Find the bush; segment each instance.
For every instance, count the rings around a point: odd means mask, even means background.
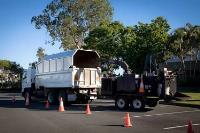
[[[191,77],[187,76],[185,79],[180,77],[177,77],[177,85],[183,87],[181,86],[188,87],[200,87],[200,76]]]

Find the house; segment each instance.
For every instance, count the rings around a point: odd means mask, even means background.
[[[199,51],[196,57],[192,57],[188,55],[184,57],[185,68],[186,74],[192,76],[190,75],[195,75],[200,74],[200,53]],[[182,64],[180,58],[176,56],[174,56],[172,57],[165,62],[165,65],[173,71],[177,71],[176,72],[178,71],[179,73],[183,73],[183,71],[180,71],[182,67]]]

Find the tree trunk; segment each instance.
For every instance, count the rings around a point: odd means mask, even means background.
[[[185,57],[181,56],[182,69],[183,70],[184,78],[185,80],[186,77],[185,64],[184,58]]]
[[[190,78],[192,75],[192,55],[190,55]]]
[[[196,66],[198,62],[198,56],[199,50],[197,50],[195,58],[195,62],[193,75],[195,78],[196,74]]]

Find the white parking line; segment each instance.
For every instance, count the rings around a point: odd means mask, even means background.
[[[101,111],[92,111],[95,112],[114,112],[111,110],[103,110]]]
[[[162,108],[163,107],[167,107],[171,105],[160,105],[162,106],[158,106]]]
[[[104,112],[102,111],[92,111],[95,112]]]
[[[145,117],[157,116],[170,115],[176,114],[189,113],[196,112],[200,112],[200,110],[192,110],[188,111],[174,112],[165,113],[153,114],[144,115],[136,116],[131,116],[136,118]]]
[[[189,125],[183,125],[181,126],[176,126],[164,128],[162,129],[167,130],[179,128],[187,127]],[[196,123],[198,124],[191,124],[194,126],[199,126],[200,124],[200,123]]]

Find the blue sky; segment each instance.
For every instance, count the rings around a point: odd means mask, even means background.
[[[7,59],[13,61],[15,61],[25,68],[27,68],[29,63],[37,60],[36,55],[37,50],[40,46],[44,48],[47,54],[51,54],[63,51],[62,49],[59,49],[59,45],[52,46],[49,44],[45,44],[45,41],[49,38],[48,34],[45,29],[41,30],[36,30],[30,21],[33,16],[40,14],[45,7],[51,0],[0,0],[0,59]],[[179,27],[184,26],[188,22],[189,22],[195,25],[200,25],[200,17],[199,10],[200,0],[110,0],[113,8],[114,12],[113,20],[117,20],[128,26],[134,25],[138,23],[138,21],[146,23],[150,22],[153,19],[158,16],[162,16],[166,18],[171,26],[172,30]]]

